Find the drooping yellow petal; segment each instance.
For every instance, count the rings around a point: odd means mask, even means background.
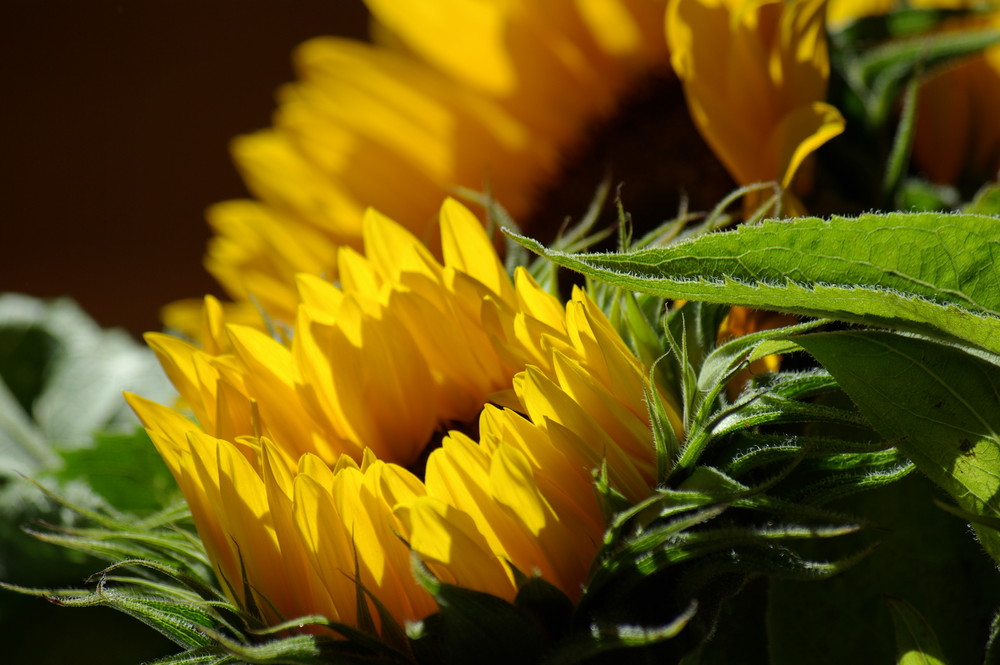
[[[706,0],[670,0],[666,28],[674,69],[683,82],[690,110],[698,127],[739,185],[774,180],[787,187],[805,156],[843,130],[843,120],[834,108],[818,104],[825,99],[829,65],[824,28],[825,0],[764,0],[744,1]]]
[[[473,216],[469,210],[450,197],[444,201],[441,209],[442,253],[446,264],[454,269],[471,277],[489,289],[502,299],[509,301],[513,295],[509,275],[497,256],[496,251],[478,219]]]

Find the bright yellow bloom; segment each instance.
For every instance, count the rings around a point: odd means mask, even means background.
[[[290,321],[296,308],[295,276],[303,272],[336,279],[339,245],[361,248],[364,210],[374,206],[434,247],[434,216],[439,201],[457,187],[489,192],[522,225],[545,218],[553,228],[576,209],[538,210],[546,192],[593,188],[593,183],[573,180],[582,155],[594,148],[604,170],[610,158],[595,147],[621,110],[674,83],[663,25],[668,0],[494,0],[367,0],[375,19],[374,46],[330,37],[304,43],[295,55],[300,80],[283,88],[273,128],[238,138],[232,146],[236,161],[256,201],[225,202],[208,213],[215,232],[205,264],[236,302],[252,301],[275,320]],[[825,46],[817,1],[803,0],[781,16],[776,0],[741,14],[738,26],[713,0],[687,0],[672,11],[674,54],[697,125],[740,185],[773,179],[787,186],[804,157],[841,130],[839,114],[823,103],[827,75]],[[684,154],[698,142],[673,136],[686,131],[658,98],[651,118],[642,122],[625,115],[631,137],[614,145],[637,146],[621,161],[650,165],[625,178],[626,192],[691,190],[717,175],[701,173],[707,160]],[[168,325],[190,332],[190,316],[179,304],[164,312]],[[673,214],[672,203],[649,211],[657,222]],[[704,204],[711,205],[729,189],[728,183]],[[686,30],[699,32],[696,44],[681,35]]]
[[[301,302],[291,343],[285,344],[252,327],[233,325],[223,328],[218,303],[208,302],[203,349],[171,336],[151,332],[147,338],[177,389],[206,431],[222,438],[258,433],[273,440],[292,442],[291,458],[312,451],[332,465],[343,452],[359,460],[366,447],[382,459],[407,465],[415,463],[433,434],[454,422],[472,422],[485,402],[509,403],[512,376],[529,364],[552,369],[546,345],[581,334],[569,325],[561,303],[540,288],[522,268],[511,281],[478,220],[455,200],[447,200],[440,210],[443,264],[438,262],[420,240],[383,215],[370,210],[364,224],[365,256],[348,247],[340,247],[340,286],[305,273],[298,278]],[[251,396],[257,411],[254,415],[247,404]]]
[[[787,189],[806,157],[844,129],[844,120],[837,109],[824,102],[829,74],[829,58],[825,35],[824,13],[826,0],[670,0],[666,25],[674,70],[683,81],[691,114],[704,136],[739,184],[775,181]]]
[[[365,456],[360,467],[345,455],[333,469],[313,455],[303,455],[291,469],[268,438],[239,437],[231,441],[214,438],[171,409],[129,394],[129,400],[187,498],[199,534],[224,589],[239,606],[258,609],[269,624],[315,612],[347,624],[357,624],[355,575],[356,565],[362,585],[377,596],[397,618],[417,618],[435,611],[434,600],[413,581],[407,547],[392,531],[392,509],[395,504],[424,494],[423,484],[405,469]]]
[[[441,578],[512,600],[516,590],[511,572],[503,585],[493,576],[480,580],[475,573],[485,567],[480,564],[463,576],[454,570],[454,558],[442,544],[439,536],[454,530],[454,514],[470,521],[462,535],[473,533],[482,537],[497,563],[506,561],[525,574],[539,574],[574,599],[579,597],[605,527],[593,485],[592,472],[606,460],[611,483],[628,498],[636,501],[648,495],[655,483],[655,464],[644,394],[647,387],[644,371],[591,301],[578,291],[565,309],[570,334],[565,340],[551,339],[545,345],[553,370],[549,373],[530,365],[514,378],[515,407],[507,410],[487,405],[479,419],[479,443],[459,432],[451,432],[429,457],[426,469],[427,496],[396,510],[413,547]]]
[[[605,527],[590,475],[607,459],[611,483],[625,496],[638,501],[654,488],[656,464],[646,402],[649,375],[598,308],[579,289],[565,306],[539,288],[522,268],[510,280],[477,218],[452,199],[440,209],[442,263],[413,235],[384,216],[370,211],[364,222],[365,255],[343,246],[339,286],[305,274],[300,279],[301,302],[293,328],[281,342],[251,327],[226,323],[217,301],[206,302],[202,349],[167,335],[149,334],[149,342],[198,424],[170,409],[131,395],[130,401],[184,492],[222,584],[237,603],[262,608],[269,621],[315,612],[349,624],[356,621],[355,564],[361,581],[399,620],[421,618],[435,607],[410,576],[406,541],[442,580],[512,599],[517,590],[514,570],[542,576],[576,598]],[[478,421],[478,441],[448,427],[469,427]],[[427,468],[423,481],[410,471]]]
[[[272,317],[285,318],[295,311],[294,279],[300,271],[335,277],[337,245],[361,246],[363,212],[372,205],[432,245],[435,212],[441,200],[457,186],[491,193],[519,220],[530,214],[535,196],[557,176],[563,159],[583,137],[585,129],[608,116],[639,79],[668,68],[666,46],[658,26],[665,0],[562,0],[552,3],[517,0],[486,2],[467,0],[367,1],[375,20],[373,45],[335,38],[318,38],[301,45],[295,56],[300,80],[282,89],[274,128],[236,139],[232,152],[250,190],[259,200],[222,203],[208,213],[215,234],[205,265],[237,301],[253,297]]]

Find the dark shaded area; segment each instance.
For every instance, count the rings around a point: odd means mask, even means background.
[[[685,205],[692,211],[709,211],[737,186],[701,136],[689,114],[681,84],[673,75],[659,74],[642,81],[622,103],[611,120],[592,125],[580,147],[566,156],[560,179],[540,192],[534,214],[523,226],[530,229],[558,230],[568,215],[578,221],[586,211],[603,179],[608,178],[613,189],[620,185],[623,207],[632,217],[637,238],[669,219]],[[618,218],[612,199],[601,216],[602,223],[614,223]]]
[[[159,328],[158,308],[169,301],[219,291],[200,263],[209,234],[202,211],[214,201],[246,195],[226,148],[232,136],[269,125],[275,88],[294,77],[289,55],[296,44],[312,36],[327,34],[363,36],[368,26],[361,0],[276,2],[265,0],[87,0],[21,0],[5,5],[2,55],[5,102],[0,108],[3,136],[0,148],[0,230],[0,289],[44,297],[71,295],[104,326],[123,326],[135,333]]]

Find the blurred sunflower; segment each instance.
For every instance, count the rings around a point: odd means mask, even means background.
[[[290,321],[295,309],[297,273],[337,277],[339,246],[362,247],[364,209],[376,206],[428,244],[434,245],[434,213],[442,197],[458,188],[486,192],[533,234],[549,237],[568,215],[581,211],[606,173],[626,184],[625,203],[635,219],[653,226],[678,209],[684,196],[695,208],[709,209],[737,184],[774,180],[787,187],[806,155],[841,130],[839,115],[824,103],[827,69],[821,0],[722,2],[715,0],[672,0],[664,36],[668,0],[560,0],[556,2],[443,0],[366,0],[374,18],[373,45],[324,37],[304,43],[295,54],[300,80],[281,90],[274,128],[236,139],[232,151],[255,200],[222,202],[208,213],[215,232],[206,260],[207,267],[236,302],[253,301],[274,319]],[[176,303],[164,312],[167,326],[190,332],[198,316],[193,308]],[[697,129],[707,137],[711,151],[701,141],[681,100],[685,94]],[[671,70],[668,43],[683,89]]]
[[[411,233],[379,213],[369,212],[364,219],[364,255],[342,246],[340,286],[306,275],[300,277],[301,302],[289,342],[278,341],[251,327],[225,323],[219,303],[207,300],[203,349],[167,335],[149,334],[148,340],[198,424],[176,410],[133,395],[128,398],[183,490],[221,582],[234,601],[272,621],[316,612],[348,624],[357,623],[358,581],[399,620],[420,618],[435,610],[430,597],[412,578],[406,542],[442,580],[511,599],[516,591],[515,571],[539,575],[577,598],[605,526],[590,474],[607,459],[611,484],[625,496],[638,501],[656,484],[656,465],[646,399],[650,391],[646,372],[599,310],[580,289],[565,306],[537,286],[523,268],[508,277],[477,217],[451,199],[440,212],[441,262]]]
[[[912,156],[915,166],[932,182],[943,185],[955,185],[971,194],[984,184],[1000,178],[1000,125],[996,120],[1000,115],[1000,46],[995,46],[932,71],[922,83],[918,92]],[[991,28],[1000,30],[1000,5],[994,0],[910,0],[906,3],[896,0],[830,0],[829,22],[835,28],[860,17],[881,15],[899,8],[969,10],[969,14],[944,20],[938,29],[950,31]]]

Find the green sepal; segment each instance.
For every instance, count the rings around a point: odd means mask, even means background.
[[[1000,664],[1000,612],[995,612],[989,629],[989,633],[985,651],[984,665],[996,665]]]
[[[870,490],[902,480],[917,467],[896,448],[862,453],[843,453],[807,459],[798,465],[794,474],[776,492],[787,501],[813,505],[823,505],[859,492]]]
[[[610,527],[577,609],[576,625],[645,627],[652,631],[696,605],[698,614],[684,617],[691,630],[671,635],[682,639],[650,646],[664,663],[698,647],[714,631],[719,612],[744,583],[757,576],[815,580],[826,578],[848,568],[868,555],[870,548],[857,547],[848,554],[827,561],[803,555],[790,545],[846,536],[858,532],[858,524],[831,511],[781,501],[739,483],[710,467],[697,467],[680,489],[662,490],[616,517]],[[641,650],[633,655],[640,662],[652,656]],[[627,652],[614,655],[628,663]]]
[[[466,663],[472,658],[478,663],[525,663],[536,662],[541,654],[544,642],[541,628],[524,610],[496,596],[447,584],[437,579],[417,556],[411,553],[412,570],[416,579],[434,598],[440,608],[437,613],[406,626],[413,651],[419,663],[451,664]]]
[[[514,605],[532,618],[541,631],[545,642],[549,644],[561,639],[570,630],[574,608],[572,601],[558,588],[538,576],[532,576],[519,583]]]
[[[773,665],[839,665],[843,663],[894,663],[897,653],[891,616],[884,600],[886,596],[900,597],[919,609],[935,629],[944,653],[955,663],[981,663],[990,615],[1000,597],[1000,580],[993,562],[971,536],[967,527],[932,504],[932,499],[942,493],[922,474],[912,473],[902,480],[868,492],[857,494],[837,503],[835,508],[859,515],[874,527],[849,538],[820,541],[802,551],[848,557],[861,542],[869,542],[874,535],[877,545],[868,556],[827,583],[810,584],[771,578],[767,595],[768,655]]]
[[[606,655],[610,658],[598,662],[629,663],[634,662],[648,662],[650,657],[643,649],[677,637],[697,613],[697,602],[692,601],[690,605],[670,621],[659,626],[645,626],[625,623],[593,622],[582,630],[545,652],[541,660],[541,665],[572,665],[584,662],[594,662],[595,658]]]
[[[221,647],[213,645],[205,647],[200,647],[150,662],[144,665],[227,665],[239,663],[236,658]]]
[[[182,647],[189,648],[209,645],[213,641],[203,631],[213,625],[215,621],[213,613],[192,603],[173,602],[150,595],[139,594],[129,588],[121,589],[111,588],[100,583],[94,592],[81,591],[74,595],[63,593],[46,595],[49,601],[64,607],[84,607],[105,606],[127,614],[142,621]]]

